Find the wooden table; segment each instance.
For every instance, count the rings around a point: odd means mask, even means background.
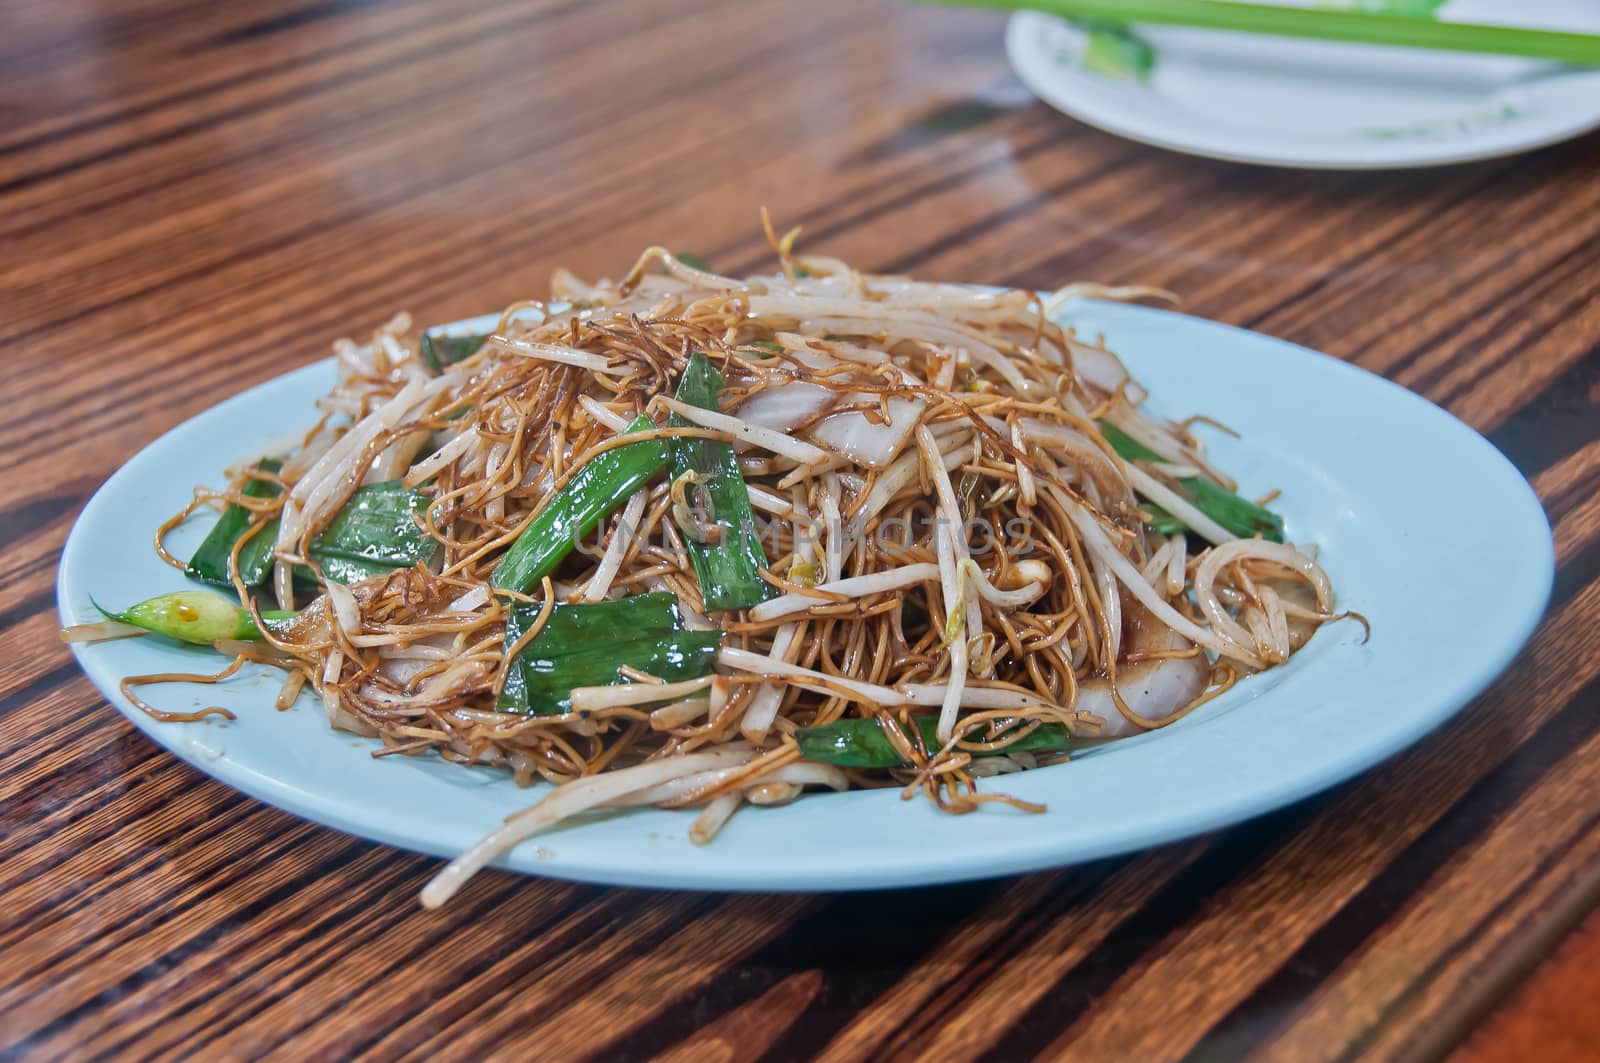
[[[162,0],[102,4],[7,0],[0,9],[0,337],[15,414],[0,431],[0,698],[5,726],[0,775],[0,1045],[29,1058],[414,1055],[703,1059],[1057,1057],[1114,1059],[1407,1057],[1596,1054],[1600,924],[1567,939],[1600,894],[1600,142],[1594,136],[1516,159],[1404,174],[1299,174],[1188,159],[1099,134],[1030,100],[1002,61],[1000,17],[860,0],[820,3],[438,3],[314,0],[238,5]],[[1417,747],[1348,785],[1231,830],[1118,860],[1004,881],[853,896],[727,896],[611,890],[488,873],[444,912],[424,913],[414,895],[437,863],[312,826],[226,790],[150,744],[108,707],[57,643],[53,575],[65,533],[87,497],[135,448],[227,395],[324,355],[334,337],[371,328],[398,307],[443,322],[541,292],[554,265],[615,275],[649,242],[695,251],[728,272],[768,267],[756,209],[806,228],[805,245],[872,269],[1030,287],[1076,278],[1159,285],[1185,294],[1187,310],[1326,350],[1402,382],[1486,433],[1529,476],[1549,510],[1560,566],[1549,615],[1529,650],[1493,690]],[[1493,581],[1494,558],[1462,579]]]

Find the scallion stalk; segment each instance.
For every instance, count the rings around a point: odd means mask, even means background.
[[[686,438],[673,441],[671,472],[674,484],[686,476],[692,479],[686,491],[695,520],[688,524],[679,520],[707,611],[745,609],[769,598],[771,589],[760,577],[759,570],[768,566],[743,477],[731,444],[717,440]],[[693,353],[679,382],[676,397],[680,402],[717,412],[718,396],[726,381],[703,353]],[[690,422],[673,413],[669,424],[685,427]]]
[[[261,641],[262,634],[250,612],[224,596],[208,590],[186,590],[157,596],[138,603],[121,612],[113,612],[96,604],[96,608],[109,619],[143,628],[148,631],[188,643],[208,646],[219,639]],[[267,622],[290,620],[295,615],[292,611],[263,611],[260,616]]]
[[[663,469],[669,460],[669,446],[663,439],[618,446],[595,457],[573,474],[564,487],[535,514],[490,575],[492,587],[526,593],[548,574],[609,514],[624,504],[629,496]],[[646,431],[655,427],[648,417],[642,415],[629,425],[626,432]]]
[[[440,546],[415,520],[428,506],[428,498],[397,480],[361,486],[323,531],[311,541],[308,552],[319,564],[326,578],[348,584],[390,571],[432,561]],[[277,536],[275,526],[257,534]]]
[[[796,732],[796,740],[804,759],[843,767],[864,768],[888,768],[903,766],[905,762],[875,719],[851,718],[811,727],[801,728]],[[1064,752],[1070,747],[1070,735],[1063,724],[1041,723],[1027,734],[1001,749],[992,751],[974,752],[973,756],[990,756],[1016,752]],[[923,745],[931,754],[943,746],[937,737],[938,714],[911,717]],[[983,742],[983,731],[967,737],[966,742]],[[900,727],[909,739],[914,732],[903,723]]]
[[[1199,510],[1232,534],[1245,538],[1260,534],[1265,540],[1284,542],[1284,527],[1282,517],[1201,477],[1185,477],[1177,480],[1178,487]],[[1099,426],[1107,442],[1126,461],[1165,461],[1162,457],[1108,421],[1100,420]],[[1169,535],[1189,530],[1183,522],[1157,505],[1146,503],[1144,507],[1152,516],[1149,527],[1158,534]]]
[[[310,541],[308,553],[317,561],[327,579],[348,584],[400,568],[431,561],[440,547],[414,519],[429,504],[426,496],[405,487],[399,480],[361,486],[325,529]],[[227,568],[229,554],[253,518],[244,507],[230,506],[192,557],[186,570],[190,576],[223,587],[232,587]],[[240,548],[239,573],[245,587],[262,586],[270,575],[279,525],[274,517]],[[254,479],[241,492],[252,497],[273,497],[279,492],[276,484]],[[296,580],[303,586],[314,586],[315,580],[309,569],[296,568]],[[275,472],[280,464],[271,460],[261,462],[260,468]]]
[[[425,332],[419,340],[419,354],[435,375],[441,373],[445,367],[463,361],[479,350],[488,338],[488,334],[450,335],[435,336]]]
[[[190,577],[222,587],[233,587],[228,564],[235,545],[254,520],[254,513],[239,504],[230,504],[191,558],[185,570]],[[248,587],[260,586],[267,579],[272,567],[272,550],[276,539],[277,523],[274,519],[253,535],[239,551],[238,566],[240,580]],[[282,488],[269,479],[250,478],[241,490],[241,495],[253,498],[271,498],[277,496]],[[274,459],[263,459],[257,465],[257,470],[277,474],[282,464]]]
[[[697,678],[710,672],[723,636],[721,631],[685,631],[675,595],[656,593],[594,603],[557,604],[541,629],[511,663],[497,707],[500,711],[541,715],[570,712],[573,688],[630,682],[618,671],[623,665],[669,681]],[[539,605],[517,604],[510,609],[505,632],[506,647],[516,646],[540,614]]]

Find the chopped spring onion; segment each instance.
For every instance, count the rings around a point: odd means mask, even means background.
[[[756,605],[770,596],[770,589],[758,574],[768,564],[753,517],[748,489],[731,444],[715,440],[682,437],[673,441],[671,471],[674,484],[684,477],[692,478],[686,494],[694,520],[679,520],[695,570],[705,607],[709,611],[740,609]],[[680,379],[676,397],[681,402],[716,412],[717,397],[725,383],[722,375],[703,353],[694,353]],[[674,413],[668,423],[683,427],[690,422]]]
[[[488,334],[448,335],[434,335],[424,332],[420,338],[419,352],[423,360],[436,375],[442,372],[445,367],[461,362],[477,352],[488,338]]]
[[[1283,542],[1284,529],[1282,517],[1201,477],[1185,477],[1177,481],[1179,487],[1201,512],[1234,535],[1250,539],[1258,534],[1272,542]],[[1160,456],[1106,420],[1100,420],[1099,425],[1107,442],[1125,461],[1164,461]],[[1189,530],[1185,524],[1158,506],[1145,505],[1152,517],[1149,527],[1158,534],[1169,535]]]
[[[624,666],[669,681],[697,678],[709,674],[722,640],[721,631],[687,631],[674,594],[661,592],[594,603],[556,604],[545,624],[511,664],[497,707],[500,711],[541,715],[570,712],[572,689],[630,682],[618,672]],[[505,637],[507,647],[514,646],[530,629],[541,611],[538,605],[518,604],[509,611]]]
[[[650,440],[609,449],[593,458],[573,474],[564,487],[535,514],[491,574],[492,587],[526,593],[557,566],[604,517],[623,505],[636,489],[652,478],[667,464],[670,448],[665,440]],[[643,414],[628,426],[627,432],[648,431],[656,426]]]
[[[251,511],[240,505],[230,504],[188,562],[186,572],[190,577],[223,587],[232,588],[228,563],[235,545],[255,518]],[[273,520],[251,537],[239,551],[238,568],[241,581],[248,587],[260,586],[269,577],[273,565],[272,550],[276,538],[277,522]],[[273,498],[281,492],[279,485],[271,480],[251,478],[239,493],[250,498]],[[276,474],[281,468],[281,463],[272,459],[261,459],[256,468],[262,471]]]
[[[429,504],[427,498],[397,480],[362,486],[325,529],[313,539],[308,550],[329,580],[347,584],[433,559],[440,545],[413,519]],[[250,524],[250,513],[242,507],[230,506],[202,543],[186,568],[189,576],[231,589],[227,566],[231,549]],[[246,587],[262,586],[271,574],[273,548],[278,536],[279,522],[273,518],[240,549],[239,574]],[[273,497],[278,491],[276,484],[253,479],[242,492],[253,497]],[[296,581],[307,586],[315,584],[309,569],[296,569]],[[263,461],[259,467],[276,472],[277,462]]]
[[[844,767],[865,768],[890,768],[905,765],[904,761],[875,719],[850,718],[823,725],[801,728],[795,734],[803,759]],[[1021,738],[998,750],[973,752],[973,756],[990,756],[1016,752],[1065,752],[1069,747],[1071,738],[1063,724],[1042,723]],[[938,715],[919,715],[912,718],[924,747],[931,753],[943,747],[937,736]],[[986,741],[981,730],[962,739],[961,745]],[[902,724],[902,730],[911,738],[910,728]]]
[[[260,641],[263,637],[250,612],[224,596],[208,590],[187,590],[157,596],[138,603],[121,612],[114,612],[95,605],[107,618],[188,643],[208,646],[220,639]],[[284,611],[262,611],[261,617],[269,623],[291,619],[296,613]]]
[[[440,546],[414,519],[427,508],[428,499],[397,480],[362,486],[311,544],[309,551],[328,579],[347,584],[416,564],[431,562]]]

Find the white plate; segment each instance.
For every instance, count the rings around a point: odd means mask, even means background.
[[[519,871],[624,885],[732,889],[853,889],[968,879],[1066,865],[1178,839],[1263,813],[1347,778],[1410,743],[1464,705],[1502,670],[1529,637],[1547,599],[1553,570],[1552,541],[1541,508],[1521,476],[1482,438],[1426,401],[1361,370],[1276,340],[1165,311],[1083,302],[1069,315],[1086,333],[1103,332],[1152,392],[1159,414],[1206,412],[1243,430],[1243,441],[1217,437],[1213,453],[1251,495],[1279,485],[1291,538],[1316,543],[1344,604],[1371,617],[1373,635],[1364,646],[1352,621],[1326,626],[1290,664],[1250,680],[1170,729],[1088,751],[1072,762],[986,784],[1050,806],[1039,817],[995,807],[957,818],[886,791],[808,796],[788,807],[742,811],[710,846],[694,847],[684,838],[694,813],[648,810],[595,819],[534,838],[501,862]],[[383,843],[452,856],[534,796],[498,773],[418,758],[371,759],[372,742],[328,731],[320,704],[308,697],[286,713],[272,709],[278,673],[258,672],[220,687],[146,687],[155,703],[177,710],[224,702],[239,713],[236,723],[158,724],[123,700],[116,684],[126,674],[215,668],[215,655],[143,638],[74,648],[89,677],[137,727],[203,772],[289,812]],[[139,453],[93,497],[70,534],[57,587],[64,622],[96,620],[89,598],[121,607],[184,582],[149,551],[149,531],[186,501],[194,484],[219,482],[221,464],[281,436],[333,381],[333,365],[324,361],[255,388],[182,425]],[[173,538],[181,557],[205,531],[198,520]],[[1463,578],[1493,556],[1496,580]]]
[[[1059,19],[1029,11],[1012,17],[1005,41],[1013,69],[1033,92],[1059,110],[1109,132],[1172,150],[1227,160],[1303,168],[1372,169],[1437,165],[1513,154],[1567,139],[1600,125],[1600,72],[1516,58],[1334,43],[1173,27],[1133,26],[1092,36]],[[1453,0],[1436,13],[1450,20],[1600,32],[1600,5],[1591,0],[1528,0],[1511,6],[1496,0]],[[1424,12],[1439,6],[1434,0],[1344,0],[1334,6],[1384,7]]]

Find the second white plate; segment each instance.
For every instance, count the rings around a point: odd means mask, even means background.
[[[1011,19],[1005,41],[1011,65],[1030,90],[1057,109],[1108,132],[1192,155],[1300,168],[1369,169],[1440,165],[1512,154],[1563,140],[1600,126],[1600,72],[1525,59],[1333,43],[1170,27],[1106,27],[1089,31],[1047,15],[1025,12]],[[1342,6],[1383,7],[1463,21],[1600,32],[1600,5],[1588,0],[1526,0],[1512,8],[1495,0],[1370,0],[1356,4]]]

